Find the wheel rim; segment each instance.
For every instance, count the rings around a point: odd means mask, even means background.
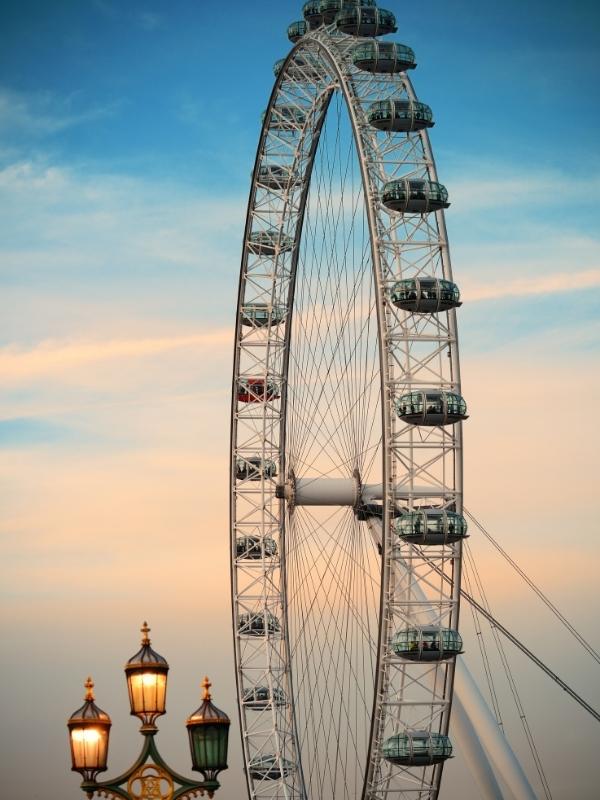
[[[434,733],[447,734],[454,663],[412,664],[390,658],[390,642],[398,627],[431,622],[457,629],[460,541],[423,554],[419,545],[397,542],[391,511],[398,506],[413,509],[427,503],[461,509],[461,445],[459,424],[450,435],[440,427],[423,434],[395,419],[393,400],[420,378],[423,384],[459,390],[454,310],[425,317],[396,309],[388,302],[389,290],[400,278],[423,276],[452,280],[442,212],[417,216],[389,212],[377,200],[386,181],[400,177],[437,181],[426,131],[399,133],[375,131],[366,118],[371,102],[400,95],[417,102],[406,75],[369,75],[352,66],[353,39],[326,28],[305,36],[280,68],[263,126],[250,198],[238,308],[232,423],[232,591],[240,715],[249,792],[252,797],[399,797],[435,797],[443,765],[398,765],[386,760],[382,745],[388,737],[416,727]],[[338,121],[346,107],[357,155],[350,205],[368,197],[361,215],[362,237],[351,234],[353,256],[336,261],[326,243],[339,238],[344,196],[333,210],[332,164],[325,157],[331,118]],[[295,490],[311,494],[301,481],[322,476],[345,479],[343,508],[311,509],[296,501]],[[234,466],[241,458],[258,458],[277,463],[278,473],[239,483]],[[381,519],[356,515],[363,484],[380,484]],[[278,321],[243,331],[241,310],[253,304],[277,310]],[[239,382],[252,376],[281,390],[273,400],[266,388],[250,403],[237,402]],[[262,542],[262,558],[240,559],[236,541],[250,534]],[[238,627],[240,614],[262,616],[264,636],[250,636]],[[432,587],[426,564],[433,556],[450,578],[449,586]],[[263,181],[273,160],[289,174],[289,183]],[[269,252],[257,253],[250,243],[257,230],[269,233]],[[425,605],[415,613],[415,586],[426,593]],[[332,163],[342,174],[342,147],[337,147]],[[344,325],[344,310],[353,307],[353,325]],[[256,691],[279,702],[255,703]],[[357,573],[368,588],[359,599]],[[270,630],[271,615],[278,620],[279,629]],[[419,696],[411,705],[406,689]],[[354,365],[344,378],[343,363]],[[354,509],[347,497],[354,486]],[[424,696],[431,703],[423,715]],[[365,335],[359,320],[367,319]]]

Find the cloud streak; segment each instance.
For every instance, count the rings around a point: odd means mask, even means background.
[[[163,337],[134,338],[104,341],[55,342],[51,341],[42,342],[27,351],[11,346],[0,349],[0,375],[6,382],[20,382],[67,371],[101,361],[131,359],[136,359],[158,355],[179,349],[192,347],[202,350],[210,350],[214,356],[215,350],[229,350],[233,336],[231,329],[221,329],[210,333],[182,335]]]
[[[69,128],[98,120],[113,115],[118,108],[119,103],[113,103],[102,106],[97,105],[81,109],[77,108],[80,93],[74,93],[66,97],[60,97],[51,92],[22,93],[0,87],[0,135],[15,134],[22,136],[41,137],[60,133]]]
[[[459,175],[454,178],[449,175],[448,184],[453,213],[476,212],[503,208],[508,210],[525,205],[530,209],[551,206],[563,207],[575,201],[580,205],[592,205],[600,190],[600,174],[591,174],[584,178],[576,177],[559,172],[527,170],[526,176],[522,171],[515,173],[511,163],[501,164],[495,163],[481,164],[471,162],[465,164]],[[466,174],[470,176],[468,181],[461,177]]]
[[[520,297],[536,295],[544,295],[569,292],[600,287],[600,269],[590,269],[570,273],[564,272],[525,278],[518,278],[494,284],[488,284],[466,283],[461,286],[464,300],[471,302],[475,302],[501,299],[515,296]]]
[[[139,14],[137,18],[137,22],[142,29],[149,32],[153,31],[161,27],[163,23],[163,17],[156,13],[146,11]]]

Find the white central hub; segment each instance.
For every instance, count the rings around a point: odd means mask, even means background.
[[[291,506],[346,506],[357,508],[363,505],[382,501],[384,493],[383,484],[363,484],[357,471],[352,478],[296,477],[292,471],[285,483],[277,486],[277,496],[281,499],[286,499]],[[395,500],[407,500],[419,498],[456,498],[457,493],[453,490],[439,486],[420,486],[408,484],[397,484],[394,488]]]

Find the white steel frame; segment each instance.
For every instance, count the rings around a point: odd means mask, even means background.
[[[422,768],[393,766],[382,757],[382,745],[389,736],[411,728],[448,734],[453,691],[454,661],[412,664],[393,655],[389,641],[398,628],[431,622],[457,630],[459,619],[461,544],[426,548],[426,560],[418,546],[400,542],[392,530],[392,510],[397,503],[407,508],[429,505],[462,512],[462,424],[424,429],[402,423],[395,413],[395,400],[413,388],[434,388],[461,393],[455,311],[433,314],[410,314],[389,303],[389,290],[398,279],[425,276],[453,280],[443,212],[407,215],[387,210],[380,201],[382,187],[390,178],[407,177],[438,181],[427,130],[405,134],[379,132],[369,125],[365,111],[374,100],[416,97],[406,73],[391,75],[362,72],[352,64],[352,49],[361,40],[338,33],[333,25],[307,34],[291,51],[275,83],[261,133],[248,208],[239,292],[233,382],[231,461],[231,544],[233,624],[241,727],[249,797],[308,800],[299,749],[295,727],[294,684],[286,620],[286,529],[289,505],[276,496],[276,483],[286,479],[286,387],[297,259],[312,166],[332,92],[340,92],[345,98],[359,156],[370,233],[374,283],[376,288],[380,361],[383,453],[381,603],[370,749],[362,797],[366,800],[437,798],[444,765]],[[254,482],[236,481],[237,459],[256,455],[276,462],[280,477]],[[239,380],[258,375],[280,389],[280,398],[258,403],[237,403]],[[241,325],[243,307],[259,303],[286,311],[283,323],[267,327]],[[252,560],[237,557],[236,540],[245,534],[275,541],[278,555]],[[274,162],[289,167],[293,176],[283,190],[273,191],[260,182],[260,166]],[[271,614],[279,620],[279,629],[259,638],[237,630],[241,614],[257,614],[267,624]],[[271,703],[261,710],[249,710],[247,692],[260,685],[285,694],[286,704]],[[250,763],[266,754],[275,755],[280,777],[274,781],[250,777]],[[274,252],[257,252],[250,242],[251,232],[276,231]],[[281,105],[298,109],[298,118],[280,115]],[[433,559],[450,581],[442,579],[428,564]],[[286,235],[295,243],[291,249],[281,246]]]

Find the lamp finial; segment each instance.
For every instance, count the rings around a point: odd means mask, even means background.
[[[141,629],[142,637],[142,645],[146,646],[151,644],[151,641],[148,635],[151,629],[149,627],[147,621],[144,621],[143,625]]]
[[[203,698],[204,701],[211,701],[211,696],[210,689],[212,685],[208,677],[206,676],[203,681],[202,686],[204,691]]]
[[[95,685],[90,675],[87,679],[84,685],[86,690],[85,701],[95,701],[94,691],[93,690]]]

